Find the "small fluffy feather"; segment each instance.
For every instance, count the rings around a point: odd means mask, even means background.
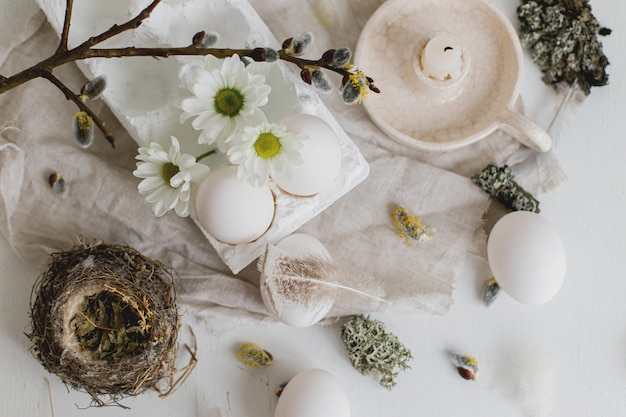
[[[552,399],[555,375],[551,355],[535,347],[512,358],[505,366],[501,375],[502,382],[501,386],[507,396],[517,401],[529,417],[548,417],[552,415]]]

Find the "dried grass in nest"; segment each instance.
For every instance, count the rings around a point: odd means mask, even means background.
[[[149,389],[169,393],[178,382],[174,380],[179,322],[172,272],[160,262],[147,258],[131,247],[94,242],[88,245],[83,243],[68,251],[53,254],[49,269],[40,276],[32,291],[36,298],[31,308],[32,330],[29,336],[33,344],[31,349],[36,357],[48,371],[57,375],[67,384],[90,394],[94,405],[118,404],[120,399],[142,393]],[[195,364],[195,353],[187,348],[192,357],[191,363]]]

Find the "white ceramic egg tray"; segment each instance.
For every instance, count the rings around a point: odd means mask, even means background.
[[[356,146],[343,130],[313,89],[301,81],[298,68],[285,62],[262,64],[266,81],[272,88],[268,104],[263,109],[270,122],[276,122],[293,113],[305,113],[317,116],[330,125],[339,138],[343,158],[340,173],[330,187],[313,197],[296,197],[283,193],[277,186],[272,186],[276,204],[276,210],[273,223],[265,234],[254,242],[236,245],[225,244],[216,240],[196,223],[222,259],[235,274],[261,255],[267,242],[275,244],[321,212],[365,179],[370,171],[368,165]],[[181,141],[181,152],[198,155],[207,150],[196,142],[199,132],[193,130],[190,123],[180,124],[177,102],[190,94],[182,89],[178,74],[181,67],[192,60],[202,60],[204,57],[174,57],[156,60],[151,57],[129,57],[109,59],[92,59],[80,62],[79,66],[89,79],[104,73],[107,77],[107,87],[102,97],[139,145],[145,146],[153,140],[168,146],[171,134]],[[125,32],[97,46],[104,48],[135,46],[147,47],[188,46],[194,34],[202,30],[218,32],[221,38],[214,47],[237,48],[264,46],[278,48],[280,44],[247,0],[163,0],[138,29]],[[76,46],[90,37],[128,20],[149,4],[149,0],[82,0],[74,3],[69,42],[70,47]],[[36,0],[57,32],[62,31],[66,0]],[[202,161],[214,168],[228,163],[223,155],[216,154]]]

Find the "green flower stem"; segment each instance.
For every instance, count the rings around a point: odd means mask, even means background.
[[[200,162],[203,159],[217,152],[214,149],[209,151],[208,151],[196,157],[196,162]]]

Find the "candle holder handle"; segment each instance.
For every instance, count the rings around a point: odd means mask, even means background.
[[[507,107],[500,116],[499,120],[501,129],[511,135],[523,144],[532,149],[542,152],[549,151],[552,145],[552,140],[548,133],[535,123],[518,112],[512,109]]]

